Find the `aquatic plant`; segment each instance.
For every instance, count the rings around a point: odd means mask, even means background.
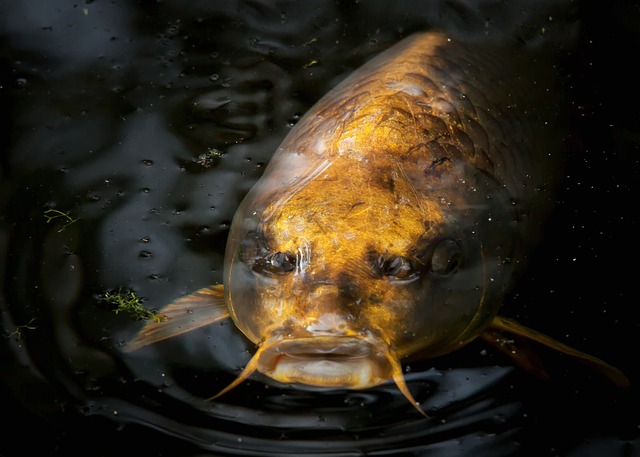
[[[45,222],[49,223],[55,220],[59,220],[63,222],[58,232],[62,232],[65,229],[70,225],[77,221],[77,219],[72,217],[67,213],[52,208],[48,208],[43,214],[47,221]]]
[[[114,313],[127,312],[134,320],[154,320],[157,322],[161,322],[167,319],[165,316],[145,307],[142,302],[142,299],[136,295],[133,291],[120,289],[114,292],[109,291],[105,292],[102,298],[106,302],[115,306]]]
[[[23,330],[34,330],[38,327],[32,325],[32,324],[36,319],[37,318],[32,318],[27,324],[17,325],[14,331],[7,336],[7,338],[11,338],[13,336],[20,340],[22,338],[22,334]]]
[[[200,154],[195,160],[195,162],[203,167],[208,168],[214,164],[216,159],[220,158],[223,154],[223,152],[217,149],[213,148],[208,148],[206,153]]]

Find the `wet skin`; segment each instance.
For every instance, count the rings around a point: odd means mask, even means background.
[[[464,44],[437,33],[417,33],[364,65],[319,101],[298,123],[276,152],[264,174],[239,207],[228,238],[223,286],[208,287],[163,308],[166,321],[148,323],[128,346],[130,351],[230,316],[239,330],[259,348],[241,375],[221,395],[257,370],[280,382],[330,387],[367,388],[393,379],[406,397],[415,405],[402,376],[401,361],[410,357],[433,357],[451,352],[480,336],[500,346],[506,332],[531,339],[570,354],[602,370],[618,384],[626,385],[626,377],[610,365],[497,315],[548,210],[562,162],[563,140],[556,127],[561,113],[548,95],[554,82],[544,70],[532,77],[528,61],[514,57],[519,52],[490,44]],[[509,351],[525,365],[526,354]]]

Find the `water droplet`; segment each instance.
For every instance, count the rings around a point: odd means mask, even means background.
[[[292,127],[299,121],[302,115],[301,113],[294,113],[293,117],[288,121],[288,125]]]
[[[217,74],[212,74],[209,76],[209,80],[213,82],[217,81],[219,79],[219,75]]]
[[[149,159],[145,159],[141,161],[141,163],[147,166],[149,166],[153,165],[154,162],[151,160]]]
[[[153,255],[151,251],[143,250],[139,252],[138,257],[143,258],[148,258],[153,257]]]

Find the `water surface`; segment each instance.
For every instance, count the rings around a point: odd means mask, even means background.
[[[0,3],[1,91],[3,114],[0,242],[2,257],[0,375],[6,427],[0,454],[11,456],[33,451],[55,456],[82,451],[105,456],[127,451],[155,455],[428,455],[441,456],[563,455],[638,456],[637,390],[619,391],[591,370],[550,351],[540,350],[553,378],[544,383],[513,367],[509,360],[478,341],[453,355],[406,366],[409,389],[432,417],[422,418],[392,384],[360,392],[283,386],[257,375],[215,402],[205,400],[230,382],[250,358],[254,347],[226,321],[127,355],[121,349],[142,325],[102,299],[107,291],[134,291],[150,309],[220,280],[225,241],[233,213],[285,135],[311,105],[347,74],[412,31],[439,27],[464,37],[513,38],[572,49],[558,69],[572,78],[567,87],[575,129],[565,180],[542,244],[520,286],[506,304],[503,313],[617,365],[637,381],[638,322],[634,318],[638,218],[633,198],[638,192],[638,100],[628,62],[614,59],[611,47],[638,45],[639,10],[622,3],[603,12],[563,2],[515,3],[508,7],[499,2],[434,2],[422,8],[411,2],[260,2],[58,2],[32,1]]]

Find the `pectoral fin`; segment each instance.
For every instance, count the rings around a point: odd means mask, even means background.
[[[533,341],[573,357],[585,364],[599,371],[619,387],[629,387],[630,381],[620,370],[598,358],[575,349],[548,336],[524,326],[513,320],[500,316],[496,316],[489,328],[481,335],[484,339],[511,357],[525,369],[543,378],[548,377],[538,356],[531,350],[506,336],[511,335],[527,340]]]
[[[130,352],[151,344],[179,335],[230,317],[224,300],[223,285],[217,285],[203,288],[164,307],[159,312],[163,319],[158,321],[148,321],[144,327],[139,331],[135,338],[126,344],[125,351]]]

